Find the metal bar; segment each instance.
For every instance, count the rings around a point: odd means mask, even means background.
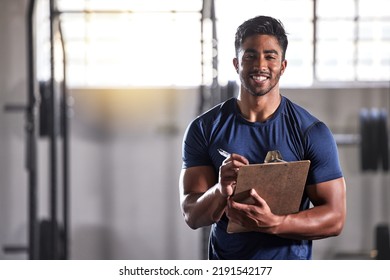
[[[64,232],[63,249],[64,259],[69,259],[69,251],[68,247],[69,241],[69,183],[69,135],[68,124],[68,100],[66,84],[66,54],[64,41],[63,34],[61,26],[61,21],[58,21],[59,32],[60,34],[61,44],[63,56],[63,81],[61,86],[62,100],[61,105],[62,139],[63,167],[62,165],[63,171],[63,228]]]
[[[358,72],[357,68],[358,62],[358,57],[359,53],[358,52],[359,32],[359,26],[360,28],[359,19],[359,10],[358,12],[359,6],[359,1],[357,0],[355,0],[355,12],[354,21],[355,29],[353,42],[354,46],[353,57],[354,81],[357,81],[358,79]]]
[[[221,90],[219,85],[218,72],[218,40],[217,31],[216,20],[215,5],[215,1],[211,0],[210,18],[212,23],[212,42],[213,54],[212,63],[213,69],[212,73],[213,77],[212,86],[212,103],[211,105],[217,104],[217,103],[221,102]]]
[[[333,135],[337,145],[359,145],[361,141],[361,136],[358,134],[335,134]]]
[[[318,80],[316,67],[317,55],[317,19],[318,21],[317,12],[317,0],[313,0],[313,35],[312,33],[313,39],[313,54],[312,58],[313,80],[315,82]]]
[[[29,248],[27,246],[19,245],[6,245],[8,246],[4,246],[3,249],[5,254],[14,254],[25,253],[29,251]]]
[[[108,14],[158,14],[181,14],[179,13],[188,14],[199,14],[200,11],[178,11],[174,10],[166,11],[151,11],[153,10],[148,11],[144,11],[124,10],[87,10],[83,9],[85,10],[58,10],[54,12],[57,14]]]
[[[55,71],[54,67],[55,59],[54,55],[55,38],[54,21],[56,20],[55,9],[55,0],[50,0],[50,76],[51,106],[51,121],[50,126],[51,126],[49,138],[50,146],[50,209],[51,231],[51,237],[50,244],[52,259],[58,259],[58,250],[57,233],[58,229],[57,220],[57,172],[58,174],[57,165],[57,111],[56,107],[57,103],[57,98],[55,84]]]
[[[210,15],[210,9],[211,9],[209,0],[204,0],[202,1],[201,24],[201,54],[202,78],[202,82],[199,89],[199,101],[198,114],[200,114],[204,111],[206,102],[206,87],[205,82],[206,84],[205,73],[205,37],[204,39],[205,33],[205,21]],[[209,227],[203,227],[201,230],[201,251],[202,259],[208,259],[208,246],[207,242],[209,234]]]
[[[366,16],[362,17],[359,17],[359,20],[362,21],[368,21],[366,22],[373,21],[388,21],[390,20],[390,16]],[[336,21],[340,20],[353,19],[353,17],[341,16],[328,16],[327,14],[326,19],[328,21]],[[355,14],[358,14],[358,10],[357,9]],[[358,2],[360,1],[358,0],[354,0]]]
[[[26,136],[27,140],[26,155],[26,167],[28,171],[28,184],[29,188],[28,193],[28,219],[29,227],[28,240],[28,258],[33,260],[38,259],[39,253],[39,244],[37,214],[37,156],[36,121],[35,117],[36,105],[36,100],[35,91],[36,87],[35,74],[35,64],[34,43],[35,36],[34,31],[34,22],[35,0],[30,0],[28,5],[27,26],[27,50],[28,90],[28,102],[26,110],[26,130],[27,134]]]
[[[206,16],[205,14],[207,10],[206,3],[207,0],[203,0],[202,6],[201,17],[200,27],[201,29],[201,84],[199,87],[199,98],[198,111],[199,115],[202,111],[203,112],[205,101],[205,68],[204,70],[205,64],[205,60],[204,55],[205,49],[204,42],[205,44],[204,31],[204,23]]]

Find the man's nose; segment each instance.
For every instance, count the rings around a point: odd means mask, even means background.
[[[266,61],[265,57],[260,56],[256,59],[255,66],[261,71],[266,70],[267,68],[267,59]]]

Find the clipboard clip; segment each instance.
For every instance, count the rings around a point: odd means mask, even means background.
[[[266,156],[264,162],[264,163],[281,162],[286,162],[283,159],[281,154],[280,151],[276,150],[272,151],[269,151]]]

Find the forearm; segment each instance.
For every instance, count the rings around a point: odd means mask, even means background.
[[[343,228],[345,222],[346,212],[346,195],[344,178],[341,178],[319,184],[306,188],[314,207],[300,212],[283,217],[280,224],[275,229],[275,234],[284,237],[298,239],[319,239],[339,235]]]
[[[324,206],[319,206],[303,211],[297,213],[279,217],[280,223],[271,230],[271,232],[281,237],[293,239],[303,239],[314,240],[338,235],[341,233],[344,223],[344,213],[341,211],[330,211],[327,206],[323,205]]]
[[[218,184],[217,184],[212,187],[208,189],[205,193],[192,193],[185,195],[182,204],[182,208],[186,223],[193,229],[197,229],[197,228],[210,225],[215,222],[219,221],[223,214],[225,210],[227,202],[227,197],[223,195],[220,191]]]

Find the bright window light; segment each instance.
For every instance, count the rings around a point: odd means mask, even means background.
[[[234,1],[215,0],[217,35],[217,41],[212,42],[211,21],[205,21],[204,37],[202,42],[201,19],[202,0],[58,0],[58,6],[64,36],[67,62],[67,79],[69,87],[190,87],[211,83],[212,77],[217,75],[219,83],[224,86],[228,81],[238,79],[232,63],[234,55],[234,36],[237,26],[247,19],[260,14],[273,16],[283,22],[289,37],[289,44],[286,57],[289,64],[281,81],[283,87],[308,87],[318,82],[324,83],[341,82],[381,82],[390,80],[390,19],[386,8],[388,0],[238,0]],[[46,2],[37,13],[45,18],[38,19],[37,38],[41,52],[37,56],[38,74],[44,78],[49,75],[48,56],[49,51],[48,14],[42,7],[48,8],[48,0],[43,0],[38,3]],[[213,72],[212,61],[216,54],[218,58],[218,72]],[[217,44],[218,53],[211,51],[213,44]],[[314,17],[314,1],[317,5]]]

